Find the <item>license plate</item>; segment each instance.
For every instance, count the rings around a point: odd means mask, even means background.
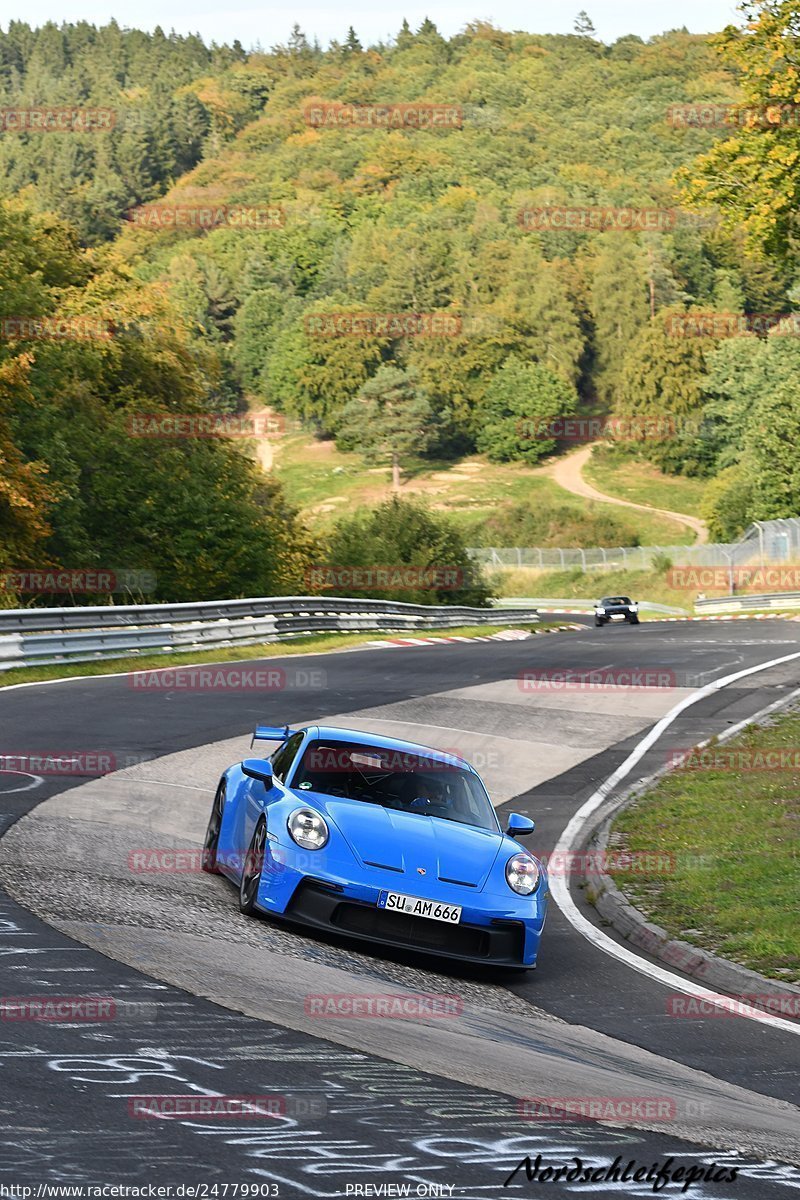
[[[623,613],[615,613],[611,615],[611,620],[622,620],[626,619],[626,615]]]
[[[409,915],[455,924],[460,922],[462,910],[460,906],[449,905],[434,901],[392,892],[381,892],[378,899],[378,907],[391,911],[403,912]]]

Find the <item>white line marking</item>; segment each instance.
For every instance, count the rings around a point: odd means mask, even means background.
[[[800,1034],[800,1026],[705,988],[646,961],[602,932],[580,913],[571,896],[565,876],[556,875],[550,878],[551,894],[569,923],[594,946],[646,976],[684,994],[705,1000],[722,1009],[733,1010],[739,1015],[794,1034]],[[553,852],[554,856],[569,854],[588,820],[597,810],[614,787],[626,777],[652,746],[681,713],[705,697],[745,677],[800,658],[797,652],[737,672],[713,681],[679,702],[655,724],[624,761],[595,791],[574,815],[564,830]]]
[[[20,787],[5,789],[0,789],[0,795],[8,795],[31,790],[44,782],[43,777],[30,772],[21,771],[8,768],[0,768],[0,774],[11,774],[27,776],[32,782]]]

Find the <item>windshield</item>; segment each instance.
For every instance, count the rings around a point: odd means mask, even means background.
[[[607,606],[630,605],[631,601],[628,597],[620,596],[615,597],[606,597],[600,601],[601,606]]]
[[[491,801],[477,776],[450,759],[441,761],[433,756],[383,748],[352,742],[328,742],[319,739],[310,741],[294,773],[291,784],[292,789],[312,790],[332,796],[343,797],[399,811],[451,821],[494,831],[499,828]]]

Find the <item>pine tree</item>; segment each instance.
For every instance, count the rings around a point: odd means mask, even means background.
[[[426,394],[419,389],[417,373],[412,369],[403,371],[392,365],[383,365],[371,380],[362,386],[355,400],[343,410],[336,440],[343,448],[359,450],[369,462],[387,462],[391,463],[393,491],[399,490],[402,464],[411,455],[424,453],[433,445],[436,435],[434,414]]]
[[[581,10],[575,19],[574,26],[575,33],[579,36],[583,37],[594,38],[596,34],[595,28],[590,18],[585,10]]]
[[[208,321],[222,342],[228,342],[232,335],[233,323],[238,304],[229,278],[214,260],[208,258],[203,265],[203,284],[207,302]]]
[[[408,21],[405,17],[402,23],[401,29],[397,36],[396,41],[397,48],[400,50],[406,49],[414,44],[414,35]]]
[[[648,295],[646,262],[640,248],[629,233],[602,234],[600,247],[594,266],[591,291],[591,305],[595,326],[596,365],[593,375],[597,392],[604,405],[612,406],[618,391],[625,354],[635,336],[648,320]]]

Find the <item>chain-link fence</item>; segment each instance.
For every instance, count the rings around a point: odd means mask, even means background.
[[[474,559],[491,567],[556,569],[577,568],[584,571],[588,569],[647,569],[668,559],[674,565],[713,567],[762,564],[800,560],[800,517],[753,523],[739,542],[608,548],[478,547],[470,548],[469,553]]]

